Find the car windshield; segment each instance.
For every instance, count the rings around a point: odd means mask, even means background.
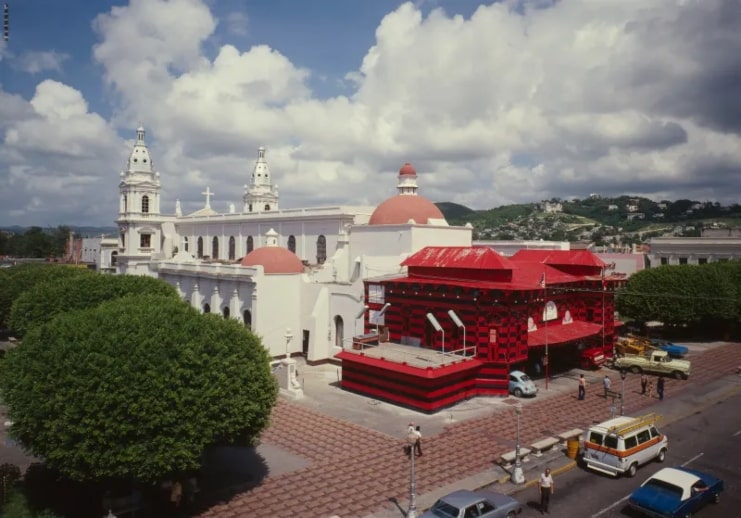
[[[530,381],[530,379],[527,374],[521,374],[520,376],[520,380],[524,382],[526,382]]]
[[[459,509],[449,504],[443,500],[438,500],[432,508],[431,513],[435,516],[441,518],[457,518],[459,514]]]
[[[681,499],[683,492],[681,487],[675,485],[665,481],[651,478],[644,485],[644,487],[650,487],[658,489],[667,492],[671,493],[679,499]]]

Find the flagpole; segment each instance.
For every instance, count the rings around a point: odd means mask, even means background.
[[[544,328],[545,340],[545,387],[548,391],[549,381],[549,371],[548,328],[547,299],[547,283],[545,270],[544,269],[543,277],[544,299],[543,313],[545,330]]]

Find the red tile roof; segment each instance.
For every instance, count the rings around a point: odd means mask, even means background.
[[[604,267],[605,263],[597,256],[591,252],[586,250],[543,250],[523,249],[515,253],[510,259],[513,261],[522,261],[537,262],[552,265],[574,265]]]
[[[412,255],[402,262],[402,266],[470,269],[493,270],[510,270],[514,268],[510,261],[490,248],[474,247],[454,247],[428,246]]]

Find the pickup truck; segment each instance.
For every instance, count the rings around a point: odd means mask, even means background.
[[[684,360],[672,359],[667,352],[655,350],[646,355],[627,354],[623,356],[616,358],[613,363],[613,367],[620,370],[628,370],[634,373],[641,373],[643,372],[664,375],[670,375],[677,379],[688,379],[690,372],[691,361]]]

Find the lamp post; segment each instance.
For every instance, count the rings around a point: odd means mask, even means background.
[[[377,312],[375,316],[376,332],[378,341],[378,345],[382,344],[381,343],[380,330],[380,325],[379,327],[380,320],[391,305],[390,303],[385,303],[383,307]]]
[[[464,356],[467,356],[466,330],[465,326],[460,319],[456,313],[452,309],[448,311],[448,314],[453,321],[456,326],[463,331],[463,351]]]
[[[623,416],[624,414],[624,406],[625,384],[625,380],[627,376],[627,371],[623,368],[620,373],[622,386],[621,384],[621,394],[620,415]]]
[[[286,359],[290,359],[289,345],[293,337],[292,333],[291,328],[286,328],[286,331],[284,336],[286,340]]]
[[[410,495],[409,506],[407,511],[406,518],[416,518],[417,514],[416,497],[415,463],[415,454],[414,447],[417,437],[411,430],[407,434],[407,442],[409,446],[410,458]]]
[[[357,336],[357,323],[358,319],[363,318],[364,318],[366,312],[369,308],[369,306],[367,305],[363,305],[361,309],[357,314],[355,318],[354,325],[354,336]],[[353,346],[354,344],[355,340],[353,338]],[[362,330],[365,331],[365,329]]]
[[[520,455],[520,417],[522,412],[522,408],[519,404],[515,406],[516,420],[516,433],[515,456],[515,464],[512,476],[512,482],[516,484],[521,484],[525,482],[525,480]]]
[[[426,317],[433,327],[437,332],[441,332],[442,336],[442,346],[441,351],[444,355],[445,351],[445,337],[444,330],[440,324],[432,313],[426,313]]]

